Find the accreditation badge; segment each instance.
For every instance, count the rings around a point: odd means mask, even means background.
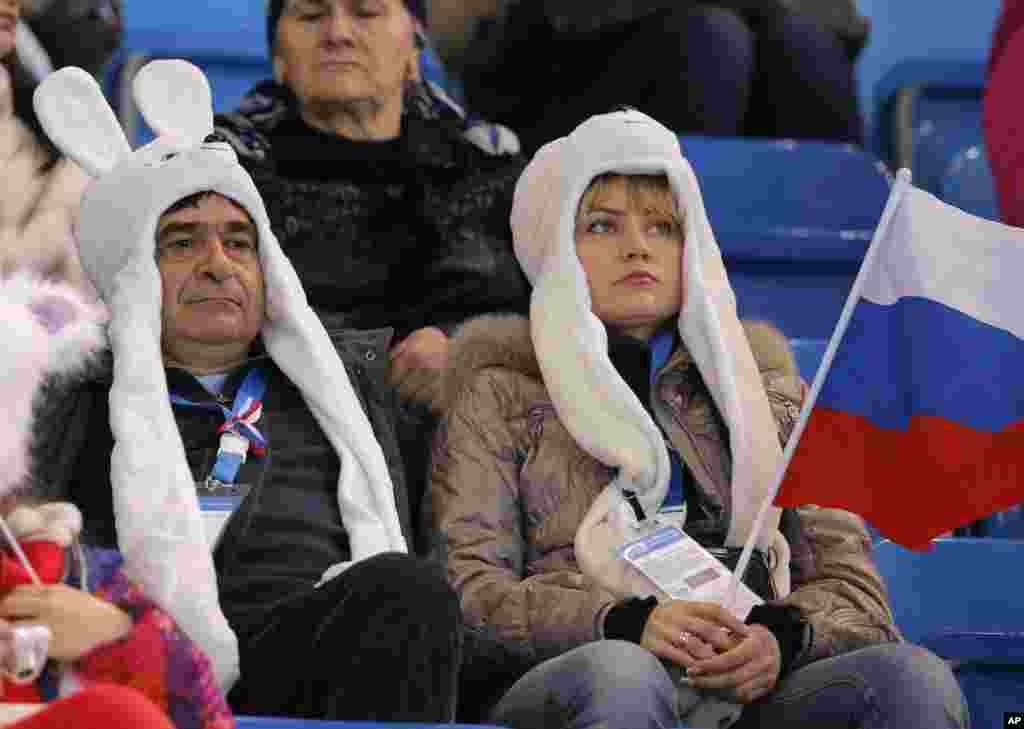
[[[204,531],[209,546],[211,551],[215,550],[227,524],[231,517],[245,499],[251,489],[251,485],[245,484],[226,484],[210,478],[196,485]]]
[[[660,526],[637,539],[624,543],[618,550],[618,555],[652,581],[660,590],[671,598],[680,600],[713,602],[724,605],[733,573],[691,537],[676,526]],[[764,601],[740,581],[737,591],[736,605],[728,606],[740,621],[744,621],[752,608]]]

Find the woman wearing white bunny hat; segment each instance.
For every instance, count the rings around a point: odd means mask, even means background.
[[[231,701],[242,713],[287,714],[321,718],[439,720],[450,719],[459,650],[457,601],[439,572],[405,554],[407,515],[398,515],[401,496],[377,437],[394,436],[389,423],[369,422],[336,345],[307,303],[301,284],[272,233],[261,198],[229,146],[213,137],[209,85],[197,68],[183,61],[154,61],[135,79],[135,99],[158,139],[133,154],[95,82],[78,69],[63,69],[45,80],[35,96],[38,113],[53,141],[97,177],[84,194],[76,229],[83,265],[109,309],[113,370],[109,393],[100,385],[79,457],[64,485],[92,528],[118,541],[128,568],[210,654],[222,686],[234,688]],[[196,492],[219,494],[231,513],[218,538],[204,530]]]
[[[728,573],[708,560],[692,568],[663,555],[664,567],[643,574],[623,557],[669,545],[696,555],[687,534],[733,568],[781,463],[781,444],[792,430],[804,388],[782,335],[769,325],[741,323],[694,175],[671,131],[642,113],[627,111],[593,117],[538,152],[517,184],[512,220],[517,257],[534,286],[529,319],[486,317],[468,324],[456,335],[445,381],[447,412],[434,452],[430,495],[453,586],[459,591],[467,624],[481,628],[533,667],[500,699],[488,719],[505,726],[637,727],[724,727],[736,721],[745,726],[963,726],[962,700],[951,672],[938,658],[898,643],[881,580],[865,548],[869,538],[859,517],[837,510],[772,511],[745,579],[766,605],[751,597],[738,616],[723,608]]]

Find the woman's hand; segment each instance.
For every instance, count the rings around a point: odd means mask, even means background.
[[[691,686],[702,689],[722,689],[727,697],[740,703],[750,703],[773,690],[778,680],[781,667],[781,653],[778,642],[770,630],[762,625],[755,624],[747,627],[748,635],[733,648],[718,655],[700,659],[688,667],[687,677]]]
[[[52,634],[49,653],[50,657],[59,660],[77,660],[102,644],[117,640],[127,635],[132,630],[132,620],[125,611],[111,603],[78,589],[63,584],[18,586],[0,602],[0,617],[13,622],[35,623],[47,626]]]
[[[732,613],[715,603],[674,600],[658,604],[651,613],[645,625],[640,643],[654,654],[672,661],[689,669],[701,660],[710,659],[720,653],[727,653],[741,643],[750,631],[750,627],[740,622]]]
[[[437,413],[439,409],[441,389],[441,375],[447,363],[449,339],[443,331],[435,327],[425,327],[414,331],[399,343],[391,350],[392,362],[390,373],[390,379],[403,399],[424,403]]]

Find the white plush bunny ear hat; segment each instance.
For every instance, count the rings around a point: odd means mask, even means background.
[[[353,562],[387,551],[406,551],[386,462],[339,357],[321,323],[308,304],[299,279],[272,232],[262,199],[231,148],[225,143],[204,141],[214,130],[209,82],[197,68],[181,60],[150,62],[136,77],[133,91],[140,110],[159,138],[133,154],[95,79],[79,68],[65,68],[49,76],[35,92],[35,107],[45,130],[58,147],[96,178],[83,195],[76,229],[82,263],[111,312],[109,335],[114,356],[114,384],[110,394],[111,424],[115,440],[111,469],[118,542],[131,575],[180,622],[210,655],[222,686],[229,687],[238,676],[237,642],[220,610],[212,558],[203,532],[196,491],[170,405],[161,352],[161,281],[155,258],[155,238],[159,217],[173,204],[192,194],[211,190],[232,200],[247,210],[258,230],[260,259],[265,281],[267,309],[262,335],[267,353],[298,388],[338,455],[341,465],[338,493],[341,516],[350,540]]]
[[[532,336],[543,378],[559,417],[581,447],[603,463],[620,469],[617,478],[594,504],[577,535],[577,556],[587,571],[587,530],[617,510],[627,509],[620,495],[623,489],[634,491],[648,516],[657,512],[666,495],[670,478],[669,457],[660,430],[608,359],[606,327],[591,311],[590,289],[575,250],[574,233],[578,206],[591,182],[603,173],[666,175],[678,208],[685,215],[684,298],[678,329],[728,427],[732,459],[732,510],[727,545],[742,546],[750,534],[757,511],[767,497],[782,457],[777,431],[755,360],[737,315],[735,301],[692,168],[682,154],[676,134],[638,111],[622,111],[589,118],[568,136],[549,143],[538,151],[517,183],[511,219],[516,255],[533,286],[530,315]],[[789,592],[788,549],[777,529],[780,511],[774,508],[759,540],[760,547],[775,551],[776,588]]]

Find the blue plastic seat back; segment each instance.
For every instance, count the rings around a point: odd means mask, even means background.
[[[994,186],[984,149],[982,122],[982,99],[986,70],[984,60],[972,62],[926,59],[913,59],[898,64],[879,82],[877,93],[888,102],[879,118],[879,144],[894,161],[899,157],[897,151],[902,137],[909,140],[915,185],[964,210],[988,219],[998,219]],[[897,103],[897,94],[902,92],[903,98]],[[906,107],[897,112],[899,105]]]
[[[867,44],[857,62],[856,70],[858,89],[863,113],[870,127],[877,124],[877,112],[885,100],[885,93],[878,85],[894,67],[909,59],[929,59],[935,61],[983,63],[987,60],[993,31],[1002,0],[974,0],[936,4],[931,0],[857,0],[859,11],[871,18],[871,29]],[[876,153],[883,154],[880,148],[872,147]],[[869,139],[878,137],[869,133]]]
[[[905,637],[954,662],[960,684],[969,705],[972,726],[1002,726],[1003,712],[1019,711],[1024,693],[1024,615],[1019,608],[1024,602],[1024,586],[1017,576],[1024,561],[1024,540],[956,538],[936,540],[928,553],[912,552],[887,541],[875,546],[874,557],[886,582],[895,619]]]
[[[875,546],[874,557],[886,582],[896,621],[907,639],[917,643],[924,637],[955,633],[1024,634],[1024,615],[1018,607],[1024,604],[1024,584],[1017,577],[1024,562],[1024,542],[1006,539],[951,538],[935,540],[929,551],[919,552],[906,549],[887,540]]]
[[[889,183],[882,167],[875,157],[849,145],[778,140],[731,139],[684,136],[680,140],[700,182],[708,215],[724,257],[742,317],[768,320],[777,324],[788,337],[827,339],[831,334],[888,197]]]
[[[937,197],[969,213],[992,220],[1000,220],[994,181],[986,152],[980,139],[958,150],[950,161],[940,183]]]
[[[977,536],[995,538],[1006,538],[1018,540],[1024,540],[1024,503],[1004,512],[992,515],[976,523],[974,531]]]
[[[964,91],[929,88],[921,91],[914,106],[913,138],[913,168],[915,185],[937,195],[941,192],[942,182],[959,150],[982,143],[981,104],[980,88]]]

